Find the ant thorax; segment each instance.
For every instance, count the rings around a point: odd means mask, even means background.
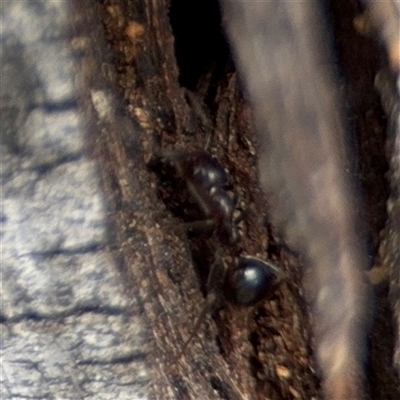
[[[237,228],[233,218],[237,203],[237,197],[233,190],[233,186],[230,182],[228,173],[214,156],[203,150],[198,150],[192,152],[182,153],[176,153],[176,156],[171,155],[167,158],[174,164],[179,175],[185,182],[193,197],[202,210],[206,218],[212,219],[215,224],[215,230],[222,243],[235,243],[238,238]]]

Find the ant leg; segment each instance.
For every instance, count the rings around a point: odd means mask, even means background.
[[[183,355],[188,346],[194,337],[198,332],[199,327],[204,321],[205,316],[213,313],[218,306],[218,298],[214,293],[210,293],[207,297],[204,305],[201,311],[199,316],[198,316],[193,328],[190,333],[188,337],[181,348],[178,354],[170,364],[169,366],[170,368],[174,367]]]
[[[184,353],[190,343],[194,337],[197,333],[200,326],[204,321],[204,318],[208,315],[212,314],[218,307],[220,300],[220,296],[217,294],[218,292],[217,288],[222,287],[224,273],[220,268],[220,259],[221,251],[219,248],[216,252],[216,256],[214,261],[212,265],[208,276],[207,287],[208,292],[206,300],[204,305],[194,325],[194,326],[175,359],[171,362],[170,367],[172,367],[177,363]]]
[[[153,153],[155,158],[159,161],[163,160],[164,161],[173,163],[177,161],[183,153],[179,151],[168,150],[162,149],[160,145],[156,143],[154,145],[154,149]]]
[[[150,163],[157,163],[161,161],[164,161],[172,163],[176,162],[184,153],[183,151],[175,150],[166,150],[162,148],[160,138],[157,138],[156,135],[152,135],[151,140],[151,145],[150,143],[152,156],[150,159]]]
[[[207,135],[206,141],[204,147],[204,151],[207,152],[208,152],[212,138],[212,132],[209,132]]]
[[[236,226],[238,224],[245,219],[246,215],[248,215],[248,211],[240,211],[238,215],[233,218],[233,222]]]
[[[187,101],[191,107],[196,118],[200,123],[200,127],[197,127],[202,130],[209,131],[213,128],[211,119],[209,111],[202,98],[198,95],[191,91],[186,88],[185,95]]]
[[[238,216],[234,217],[233,213],[232,216],[232,222],[235,226],[236,225],[244,219],[244,216],[242,211],[240,211]],[[233,205],[233,210],[236,210],[238,204],[239,198],[238,194],[234,190],[233,195],[233,201],[234,207]]]
[[[208,219],[200,220],[189,222],[181,222],[176,225],[173,230],[176,234],[187,242],[188,241],[187,234],[193,234],[195,235],[201,233],[210,233],[215,231],[216,224],[214,219]],[[189,247],[188,243],[187,245],[188,249]]]
[[[214,230],[215,228],[215,220],[210,218],[211,219],[206,219],[197,221],[189,222],[184,223],[184,228],[185,226],[187,232],[190,233],[194,233],[194,234],[202,232],[209,232]]]
[[[220,288],[222,288],[225,276],[225,269],[222,267],[221,269],[221,248],[218,248],[215,253],[215,257],[210,269],[208,276],[207,283],[207,293],[209,294],[221,292]]]
[[[151,154],[147,161],[146,159],[146,164],[151,167],[152,166],[156,165],[161,161],[163,152],[161,145],[160,138],[157,138],[155,134],[154,133],[151,137],[150,142],[150,152]]]

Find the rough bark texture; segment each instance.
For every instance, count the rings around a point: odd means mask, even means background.
[[[310,2],[299,10],[294,3],[276,2],[263,4],[269,12],[250,16],[245,8],[239,17],[247,24],[235,28],[235,14],[226,14],[225,25],[233,38],[242,30],[244,48],[257,50],[249,63],[238,63],[248,75],[264,53],[270,57],[259,68],[275,79],[273,88],[254,100],[254,84],[248,85],[244,95],[222,31],[217,2],[90,0],[82,2],[9,2],[2,6],[2,88],[1,99],[2,161],[2,222],[1,363],[0,392],[2,398],[185,399],[310,399],[323,397],[319,382],[323,376],[315,362],[313,348],[323,361],[327,338],[338,335],[350,358],[340,357],[346,368],[332,368],[332,362],[322,362],[326,392],[334,398],[361,398],[364,385],[366,398],[398,398],[398,379],[392,366],[394,335],[388,303],[388,289],[380,286],[370,343],[366,349],[348,337],[347,327],[360,326],[348,314],[363,320],[371,303],[359,303],[363,289],[357,271],[336,266],[332,259],[357,253],[350,222],[361,215],[370,222],[360,225],[357,241],[368,235],[371,242],[368,255],[372,258],[380,245],[380,231],[387,222],[380,252],[382,263],[391,266],[391,298],[394,309],[398,310],[398,240],[399,145],[389,146],[391,193],[387,216],[384,205],[390,189],[383,177],[385,124],[378,96],[372,94],[379,56],[370,39],[360,39],[351,26],[356,2],[333,3],[324,11],[332,17],[339,62],[349,76],[343,90],[356,139],[347,150],[336,108],[322,111],[329,94],[316,89],[335,83],[327,74],[331,48],[327,35],[319,48],[313,40],[324,38],[309,29],[323,23]],[[229,170],[243,216],[239,224],[240,240],[236,246],[223,246],[218,238],[205,232],[188,236],[182,224],[203,216],[170,164],[152,162],[155,151],[202,149],[207,141],[209,149]],[[239,309],[222,302],[219,309],[207,316],[181,358],[176,359],[204,304],[207,274],[212,263],[219,260],[227,269],[241,253],[272,260],[284,270],[287,279],[269,299],[254,308]],[[335,288],[340,287],[349,308],[337,309],[337,293],[323,306],[320,300],[313,317],[308,311],[302,280],[309,270],[322,287],[334,279]],[[367,212],[359,211],[335,224],[328,212],[330,205],[342,204],[347,195],[351,200],[337,210],[336,219],[356,201],[364,202]],[[384,30],[380,10],[373,22],[387,48],[393,71],[396,57],[391,30]],[[319,179],[306,194],[307,169],[317,164],[322,177],[330,164],[335,178]],[[344,183],[340,159],[363,191],[357,198]],[[318,153],[310,146],[303,151],[293,132],[314,132],[307,139],[320,144]],[[274,159],[267,176],[262,167],[260,177],[265,186],[280,182],[264,195],[258,185],[257,161],[261,166]],[[368,384],[362,383],[361,356],[369,357]],[[386,110],[396,126],[396,93]],[[256,136],[253,117],[259,126],[267,125],[270,136]],[[280,192],[293,202],[275,201]],[[355,367],[337,384],[350,365]],[[317,345],[311,338],[316,325]],[[333,136],[330,123],[339,128]],[[398,126],[392,140],[398,143]],[[317,249],[329,247],[328,255]],[[259,70],[256,83],[262,82]]]

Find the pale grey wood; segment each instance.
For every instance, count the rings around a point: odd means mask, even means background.
[[[1,249],[1,350],[0,397],[5,400],[32,398],[45,399],[147,399],[149,373],[145,365],[148,338],[134,298],[129,298],[111,256],[107,250],[107,207],[100,185],[97,165],[87,152],[87,135],[84,115],[77,102],[76,72],[82,54],[72,46],[71,23],[74,17],[68,1],[54,2],[4,2],[1,11],[2,30],[1,79],[1,218],[2,226]]]

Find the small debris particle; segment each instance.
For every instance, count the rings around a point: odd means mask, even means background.
[[[291,373],[290,373],[289,369],[282,365],[278,365],[276,368],[276,374],[282,379],[288,379],[291,377]]]

